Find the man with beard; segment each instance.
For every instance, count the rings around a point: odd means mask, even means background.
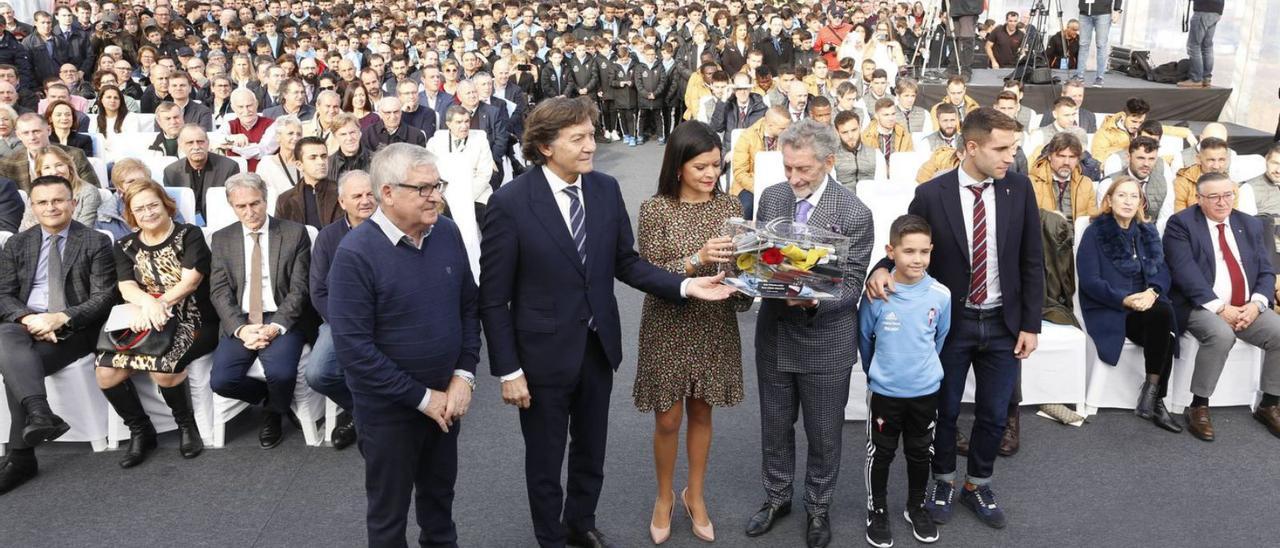
[[[942,147],[958,148],[956,141],[959,125],[960,117],[956,108],[949,104],[942,104],[937,111],[937,117],[939,125],[938,130],[926,137],[926,142],[930,150],[936,150]]]
[[[1165,171],[1164,162],[1159,159],[1159,142],[1151,137],[1139,136],[1130,141],[1127,152],[1127,165],[1121,171],[1109,175],[1098,184],[1096,194],[1099,207],[1113,181],[1120,176],[1129,176],[1137,182],[1144,196],[1145,211],[1150,222],[1157,222],[1165,219],[1173,213],[1173,201],[1170,196],[1171,190]]]

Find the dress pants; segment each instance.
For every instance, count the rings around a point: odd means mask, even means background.
[[[344,410],[348,411],[352,410],[352,394],[346,383],[344,373],[337,361],[329,324],[325,323],[319,327],[317,337],[311,351],[305,372],[305,379],[309,387],[332,400]]]
[[[1197,306],[1190,314],[1187,329],[1199,342],[1191,385],[1191,392],[1195,395],[1207,398],[1213,394],[1229,353],[1237,338],[1262,349],[1264,353],[1260,385],[1262,391],[1267,394],[1280,394],[1280,317],[1269,309],[1264,310],[1248,328],[1238,332],[1233,331],[1228,324],[1215,314]]]
[[[307,341],[305,335],[297,329],[291,329],[278,336],[265,348],[256,351],[245,348],[240,338],[222,336],[214,353],[214,361],[211,376],[211,386],[214,392],[224,397],[237,399],[254,405],[264,403],[274,412],[284,415],[290,413],[302,349]],[[250,378],[248,372],[255,360],[261,361],[266,381]],[[270,314],[266,314],[264,323],[270,323]]]
[[[969,369],[973,368],[976,382],[975,405],[975,422],[970,437],[970,449],[967,461],[968,481],[977,484],[988,483],[993,474],[994,463],[1007,420],[1008,406],[1022,365],[1013,353],[1018,336],[1009,331],[1004,321],[1002,307],[987,310],[963,309],[961,321],[955,322],[939,357],[945,372],[939,396],[939,406],[932,467],[935,478],[948,481],[955,479],[957,419]]]
[[[12,423],[10,435],[10,449],[23,449],[28,447],[21,434],[26,424],[26,411],[22,403],[25,398],[46,395],[44,378],[95,351],[98,329],[92,328],[77,330],[56,344],[34,340],[21,324],[7,322],[0,325],[0,377],[4,382]]]
[[[457,546],[457,532],[451,516],[457,470],[457,443],[462,421],[455,421],[446,434],[435,423],[424,415],[409,420],[366,413],[355,412],[356,427],[359,432],[358,446],[365,461],[368,547],[406,547],[407,515],[412,498],[420,531],[419,546]]]
[[[532,402],[529,408],[520,411],[520,422],[526,450],[525,461],[526,484],[536,537],[541,547],[564,547],[569,529],[584,531],[596,528],[595,513],[604,477],[604,464],[607,442],[609,406],[614,374],[597,334],[592,330],[588,335],[581,368],[575,383],[568,385],[530,385]],[[567,496],[561,489],[560,477],[565,456],[566,438],[569,442]]]
[[[843,411],[848,399],[851,368],[828,373],[790,373],[777,371],[775,357],[769,355],[777,350],[763,350],[757,345],[757,375],[761,406],[762,475],[768,501],[774,505],[792,501],[795,470],[795,424],[802,409],[808,449],[806,460],[805,489],[805,502],[808,512],[814,515],[826,515],[832,499],[840,468],[842,447]]]

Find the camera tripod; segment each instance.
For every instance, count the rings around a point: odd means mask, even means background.
[[[946,16],[948,10],[947,0],[936,0],[926,12],[927,15],[922,30],[928,29],[917,43],[908,66],[915,67],[918,59],[923,55],[931,58],[923,64],[919,78],[922,83],[939,83],[945,81],[948,75],[943,65],[943,60],[953,61],[958,73],[961,68],[957,40],[950,18]],[[930,52],[933,43],[938,43],[938,54],[934,57]],[[929,61],[937,61],[933,68],[928,67]],[[946,54],[949,45],[951,54]]]
[[[1043,36],[1050,12],[1044,0],[1036,0],[1029,13],[1031,21],[1028,26],[1025,39],[1016,56],[1015,71],[1010,75],[1011,79],[1017,78],[1025,86],[1028,78],[1032,71],[1038,68],[1047,67],[1051,75],[1053,67],[1049,66],[1045,50],[1046,44]],[[1065,29],[1061,0],[1048,0],[1049,4],[1056,4],[1057,8],[1055,12],[1060,29]],[[1059,32],[1064,58],[1068,57],[1065,33]]]

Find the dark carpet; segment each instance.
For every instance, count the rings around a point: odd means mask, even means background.
[[[1275,510],[1280,484],[1280,444],[1241,407],[1213,411],[1219,440],[1211,444],[1164,432],[1124,411],[1106,411],[1081,428],[1061,426],[1024,411],[1022,452],[997,464],[994,488],[1010,519],[1007,530],[987,529],[964,508],[941,530],[943,546],[1159,546],[1163,547],[1274,546],[1280,536]],[[0,547],[93,546],[357,546],[365,544],[363,468],[358,451],[304,447],[301,432],[289,429],[283,445],[267,452],[256,447],[257,415],[251,411],[229,424],[227,447],[185,462],[178,454],[175,434],[162,435],[161,450],[146,465],[126,471],[115,466],[120,453],[92,453],[88,444],[52,443],[38,449],[42,474],[34,481],[0,498]],[[500,404],[498,385],[482,362],[476,401],[462,428],[455,514],[461,546],[535,546],[522,472],[523,447],[514,408]],[[794,513],[763,538],[749,539],[742,533],[746,519],[761,503],[758,403],[752,347],[753,313],[741,315],[747,400],[735,408],[717,410],[707,490],[708,503],[720,546],[803,547],[804,515]],[[631,397],[641,294],[618,284],[627,355],[615,382],[606,480],[599,507],[599,527],[622,546],[649,546],[647,527],[655,493],[650,444],[652,417],[636,412]],[[831,513],[835,546],[863,546],[865,433],[863,423],[845,424],[843,468]],[[618,145],[602,145],[596,168],[620,178],[632,215],[652,192],[662,149],[651,143],[634,149]],[[896,546],[916,545],[900,512],[905,498],[904,459],[897,459],[889,487]],[[702,546],[678,507],[670,546]],[[677,470],[676,490],[685,486],[683,463]],[[798,468],[802,471],[805,448],[800,433]],[[414,545],[418,534],[411,519],[407,538]]]

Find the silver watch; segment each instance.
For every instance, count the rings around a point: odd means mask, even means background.
[[[698,253],[694,253],[694,254],[690,256],[689,261],[693,268],[697,268],[701,263],[700,257]]]

